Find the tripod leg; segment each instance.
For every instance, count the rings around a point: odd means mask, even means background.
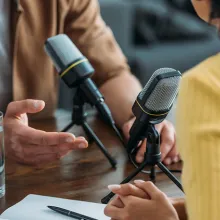
[[[147,164],[145,161],[143,164],[141,164],[139,168],[138,168],[131,174],[125,179],[119,184],[123,184],[127,183],[133,179],[137,174],[141,172]],[[103,204],[107,204],[115,194],[112,192],[110,193],[101,200],[102,205]]]
[[[94,142],[93,138],[89,132],[85,129],[84,130],[84,126],[83,128],[85,133],[88,139],[88,143],[91,144],[92,144],[93,140]]]
[[[155,170],[155,166],[153,165],[151,169],[150,175],[148,176],[150,176],[150,180],[153,181],[155,181],[156,175]]]
[[[64,128],[61,132],[65,132],[69,130],[73,125],[74,127],[74,123],[72,122]]]
[[[177,178],[164,166],[160,161],[158,164],[157,164],[160,169],[168,176],[179,189],[183,192],[184,192],[181,184]]]
[[[86,122],[83,122],[82,127],[83,125],[83,127],[87,134],[88,132],[91,138],[92,137],[95,142],[100,149],[107,158],[112,166],[114,168],[115,168],[117,163],[111,156],[105,147],[102,143],[98,138],[91,128],[90,127]]]

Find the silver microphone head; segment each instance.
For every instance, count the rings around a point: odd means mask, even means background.
[[[174,69],[170,68],[161,68],[154,72],[150,79],[138,97],[139,102],[141,102],[142,106],[142,107],[146,108],[148,112],[154,113],[161,112],[165,112],[170,110],[176,97],[178,93],[178,90],[181,78],[181,73]]]
[[[46,52],[52,60],[57,71],[60,72],[67,66],[77,60],[82,58],[83,56],[81,52],[78,49],[73,43],[67,35],[63,34],[59,34],[59,35],[54,36],[47,39],[46,43],[44,48]]]

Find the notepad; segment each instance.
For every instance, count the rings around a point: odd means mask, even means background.
[[[104,215],[104,211],[105,205],[100,204],[81,201],[63,199],[59,198],[34,195],[30,194],[21,201],[15,205],[6,210],[0,217],[0,218],[11,220],[66,220],[70,220],[74,218],[67,217],[53,211],[47,208],[48,205],[52,206],[56,206],[85,215],[102,220],[109,220],[109,218]]]

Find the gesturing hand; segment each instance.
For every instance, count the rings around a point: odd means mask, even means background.
[[[70,133],[47,132],[39,130],[34,129],[28,126],[28,118],[26,113],[35,113],[39,112],[44,108],[45,104],[43,101],[34,100],[30,100],[19,101],[13,102],[9,104],[4,118],[5,145],[6,156],[15,160],[22,163],[33,165],[37,165],[54,161],[59,159],[67,154],[74,149],[80,149],[87,148],[88,144],[84,137],[75,138],[75,136]]]

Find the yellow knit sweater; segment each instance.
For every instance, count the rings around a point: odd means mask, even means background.
[[[177,142],[184,164],[182,178],[186,199],[189,220],[220,220],[220,54],[219,54],[210,58],[184,74],[181,84],[177,108]]]

